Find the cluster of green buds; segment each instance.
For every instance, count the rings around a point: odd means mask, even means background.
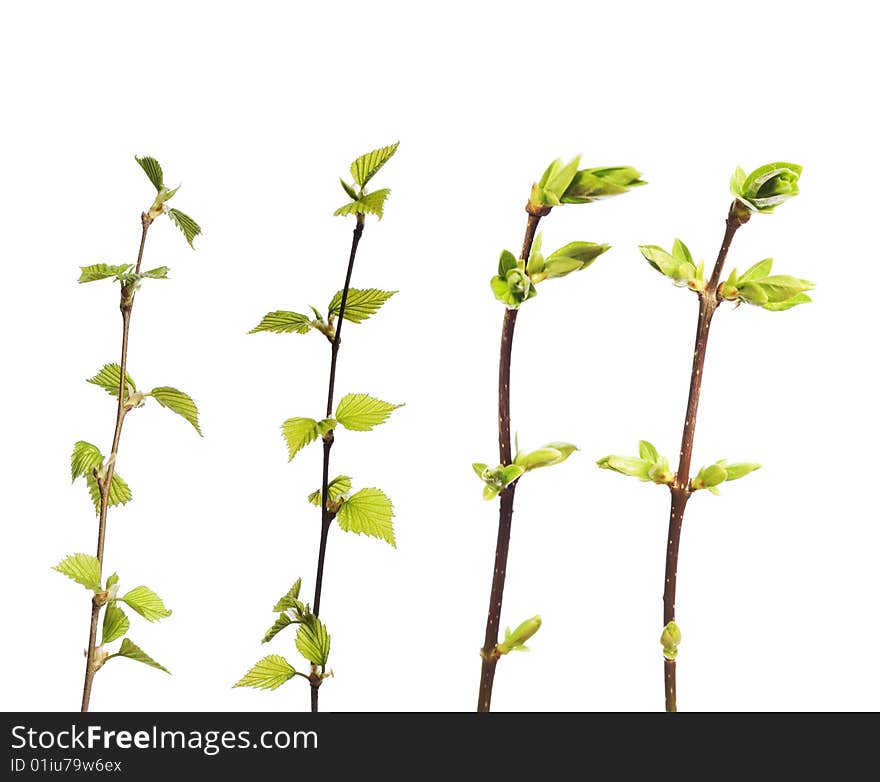
[[[517,260],[511,251],[505,250],[501,253],[498,266],[498,274],[491,279],[491,287],[496,298],[510,308],[516,308],[525,301],[535,296],[537,292],[526,270],[526,261],[522,259]]]
[[[780,204],[799,193],[798,183],[802,170],[800,165],[781,162],[775,162],[759,167],[747,176],[743,169],[738,167],[731,178],[731,192],[742,205],[752,212],[770,213]]]
[[[704,278],[704,262],[695,263],[689,248],[680,240],[675,238],[671,253],[655,245],[639,246],[641,253],[654,269],[672,280],[676,285],[700,292],[704,291],[706,287],[706,282]]]
[[[751,463],[738,463],[730,464],[725,460],[721,460],[713,464],[702,467],[696,476],[690,482],[690,491],[705,489],[716,495],[720,494],[717,487],[722,483],[737,480],[760,468],[761,464]]]
[[[579,169],[580,155],[565,165],[561,159],[554,160],[545,171],[539,182],[533,184],[529,200],[529,206],[535,208],[549,208],[566,204],[584,204],[606,197],[626,193],[630,188],[646,184],[640,177],[640,172],[631,167],[614,167]]]
[[[741,275],[734,269],[726,281],[719,286],[718,295],[724,300],[748,303],[772,311],[782,311],[804,303],[808,303],[812,300],[805,292],[816,287],[810,281],[787,275],[770,275],[773,261],[771,257],[757,263]]]
[[[611,455],[602,458],[597,461],[599,468],[611,470],[621,474],[639,478],[642,481],[670,485],[675,481],[675,475],[670,468],[668,460],[665,456],[660,456],[656,448],[648,441],[640,440],[639,445],[639,457],[631,457]]]
[[[497,644],[496,649],[498,655],[505,655],[512,651],[529,651],[529,649],[525,644],[529,639],[537,633],[541,626],[542,621],[540,616],[535,616],[524,621],[512,633],[509,627],[505,629],[505,636],[504,641]]]
[[[503,490],[520,478],[525,473],[535,469],[557,465],[565,461],[574,451],[579,450],[573,444],[556,441],[530,452],[523,452],[518,449],[513,463],[509,465],[502,465],[492,468],[483,463],[474,463],[472,467],[479,478],[484,482],[483,497],[487,500],[492,500]]]
[[[674,621],[671,621],[665,625],[661,634],[660,641],[663,648],[663,655],[667,660],[672,661],[677,658],[679,644],[681,643],[682,637],[680,629]]]

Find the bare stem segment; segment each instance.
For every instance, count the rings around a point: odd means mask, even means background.
[[[687,408],[681,443],[679,463],[675,481],[671,486],[671,503],[667,547],[663,601],[664,609],[664,626],[675,619],[676,584],[681,532],[686,505],[690,496],[690,470],[701,387],[709,333],[713,316],[720,303],[717,292],[724,264],[737,229],[749,219],[749,212],[734,202],[728,214],[725,233],[711,277],[705,289],[699,293],[699,311]],[[677,712],[676,693],[676,660],[664,659],[664,686],[666,712]]]
[[[100,497],[97,549],[96,556],[99,563],[99,575],[102,576],[106,529],[109,501],[109,491],[115,468],[124,419],[128,409],[125,402],[125,380],[127,364],[130,321],[134,300],[134,290],[122,287],[120,306],[122,317],[122,326],[120,368],[120,386],[118,390],[118,405],[110,454],[107,460],[105,476],[97,479]],[[89,640],[86,652],[86,663],[81,708],[81,712],[88,712],[92,687],[96,669],[97,632],[100,610],[103,604],[102,596],[96,595],[92,598]],[[136,264],[135,273],[140,273],[147,233],[152,220],[145,212],[141,216],[142,231]]]
[[[490,712],[492,691],[498,658],[497,646],[510,540],[516,481],[500,492],[499,524],[491,591],[484,644],[481,651],[482,663],[478,703],[478,712]],[[498,397],[499,455],[502,467],[511,464],[513,459],[510,429],[510,382],[513,339],[518,309],[505,309],[500,348]],[[520,258],[528,259],[540,220],[548,211],[528,211],[529,215]]]
[[[321,497],[321,529],[313,606],[314,616],[319,616],[327,544],[329,532],[335,513],[328,509],[330,453],[334,442],[334,433],[332,429],[323,437],[323,455]],[[331,345],[331,359],[329,375],[326,414],[327,419],[332,417],[338,353],[341,342],[341,334],[354,264],[358,247],[364,228],[364,220],[362,215],[358,215],[353,233],[345,281],[342,291],[339,312]],[[311,689],[311,712],[318,713],[318,692],[322,679],[314,674],[310,677]]]

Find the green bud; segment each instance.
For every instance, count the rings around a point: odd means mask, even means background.
[[[736,480],[758,469],[760,469],[761,465],[756,463],[736,463],[734,464],[726,464],[724,465],[727,475],[726,480],[731,481]]]
[[[670,621],[664,628],[661,635],[660,642],[663,648],[664,657],[668,660],[675,660],[678,652],[677,646],[681,643],[682,637],[680,629],[674,621]]]
[[[484,500],[491,500],[495,498],[500,493],[500,488],[496,485],[487,483],[484,487],[483,492],[483,496]]]
[[[647,481],[651,480],[649,474],[653,463],[647,460],[631,457],[617,456],[611,455],[598,460],[596,465],[603,469],[609,469],[624,475],[636,477],[643,481]]]
[[[691,481],[691,489],[696,490],[714,487],[724,482],[727,478],[727,472],[724,466],[720,463],[716,463],[702,468],[696,477]]]
[[[655,483],[660,484],[670,484],[674,481],[675,475],[670,469],[668,461],[666,457],[658,457],[656,461],[648,472],[648,478]]]
[[[535,616],[523,622],[512,632],[508,627],[505,631],[505,640],[496,646],[499,655],[503,655],[513,651],[528,651],[528,647],[525,646],[525,642],[535,635],[540,628],[542,623],[541,616]]]
[[[646,184],[640,177],[640,172],[631,167],[608,167],[578,170],[561,197],[562,204],[578,204],[589,203],[598,199],[626,193],[632,188]]]
[[[747,282],[740,287],[738,292],[740,299],[750,304],[758,306],[762,306],[768,302],[768,298],[767,294],[759,284],[755,282]]]
[[[779,205],[799,192],[798,185],[802,167],[796,164],[778,162],[768,164],[760,167],[747,176],[740,167],[736,170],[731,180],[731,192],[738,200],[752,211],[770,214]]]
[[[522,467],[524,472],[542,467],[551,466],[558,464],[566,460],[578,448],[570,443],[555,442],[528,453],[518,452],[513,463]]]

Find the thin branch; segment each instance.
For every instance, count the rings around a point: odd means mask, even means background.
[[[123,287],[121,292],[120,307],[122,318],[122,328],[120,366],[120,383],[118,391],[118,405],[110,454],[106,463],[106,474],[98,480],[100,499],[97,550],[96,555],[99,565],[99,577],[102,578],[107,516],[109,505],[109,494],[121,437],[123,423],[128,409],[125,402],[126,386],[125,380],[127,364],[130,321],[134,298],[134,291]],[[95,657],[99,614],[103,604],[95,594],[92,601],[89,640],[86,652],[86,666],[81,707],[82,712],[88,712],[95,669]],[[136,265],[136,273],[140,272],[147,233],[153,220],[144,212],[141,216],[142,231]]]

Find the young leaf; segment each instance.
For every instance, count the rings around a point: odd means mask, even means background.
[[[160,405],[167,408],[181,416],[191,424],[201,437],[202,434],[198,420],[198,410],[192,398],[186,394],[172,387],[158,387],[151,390],[150,394]]]
[[[299,578],[287,593],[278,600],[273,609],[274,612],[282,612],[292,608],[300,610],[303,604],[298,599],[301,588],[301,578]]]
[[[806,294],[802,293],[784,301],[776,303],[766,303],[762,305],[765,310],[772,311],[782,311],[787,310],[795,306],[806,303],[809,303],[813,300]]]
[[[118,398],[120,383],[120,366],[115,363],[108,363],[101,368],[96,375],[86,380],[86,382],[99,386],[112,396]],[[133,389],[137,386],[126,370],[125,380],[125,384]]]
[[[275,622],[266,632],[262,640],[262,643],[267,643],[284,628],[295,623],[287,613],[281,613]]]
[[[644,459],[631,457],[617,456],[612,456],[604,457],[596,462],[601,469],[609,469],[618,473],[638,478],[643,481],[647,481],[651,480],[649,475],[652,464]]]
[[[557,278],[562,277],[574,271],[581,270],[590,266],[598,256],[610,249],[610,245],[587,242],[572,242],[554,252],[544,260],[543,271],[548,278]]]
[[[139,158],[135,155],[135,159],[146,174],[158,193],[164,188],[164,181],[162,169],[160,165],[156,159],[147,156]]]
[[[119,651],[108,658],[117,657],[126,657],[158,669],[170,674],[170,671],[147,654],[141,649],[127,638],[124,638]]]
[[[77,441],[74,445],[71,457],[71,469],[72,481],[75,481],[77,477],[84,476],[89,477],[93,476],[93,471],[101,468],[103,464],[103,457],[99,449],[92,444],[85,441]]]
[[[106,605],[102,629],[102,636],[101,645],[105,645],[125,635],[130,626],[130,622],[124,611],[113,603]]]
[[[638,247],[643,256],[651,265],[655,269],[666,276],[675,277],[677,271],[680,264],[672,255],[658,246],[648,245]]]
[[[171,270],[166,266],[161,266],[147,271],[139,273],[141,278],[159,279],[168,279],[168,272]]]
[[[780,303],[788,300],[814,287],[812,282],[787,275],[774,275],[756,281],[767,295],[768,303]]]
[[[289,456],[289,460],[292,460],[296,454],[304,447],[314,441],[318,436],[318,422],[310,418],[297,417],[286,420],[282,425],[282,431],[288,447]]]
[[[296,639],[296,647],[301,654],[314,665],[326,665],[329,656],[330,644],[330,637],[324,624],[314,614],[307,614],[298,628]]]
[[[159,620],[170,616],[172,612],[166,608],[160,597],[148,587],[142,585],[132,589],[119,599],[124,602],[144,618],[151,622]]]
[[[353,214],[359,215],[366,214],[374,214],[381,220],[383,213],[385,200],[390,193],[390,189],[381,189],[368,194],[364,195],[359,199],[344,205],[334,212],[334,216],[345,216]]]
[[[81,274],[77,281],[79,283],[83,283],[101,280],[112,277],[115,278],[125,273],[131,266],[130,264],[114,265],[100,263],[81,267]]]
[[[302,314],[290,311],[274,311],[266,314],[258,325],[248,332],[250,334],[264,331],[282,334],[287,333],[293,333],[306,334],[312,329],[311,319]]]
[[[82,553],[77,553],[67,557],[52,568],[87,588],[97,593],[102,591],[100,573],[101,567],[96,557]]]
[[[233,687],[250,687],[265,690],[274,690],[296,675],[296,670],[281,655],[269,655],[255,664]]]
[[[773,262],[773,258],[767,258],[757,263],[748,269],[741,275],[738,276],[738,283],[744,283],[762,279],[770,274]]]
[[[404,405],[396,405],[382,401],[365,394],[347,394],[338,404],[336,411],[336,420],[347,429],[354,431],[370,431],[376,426],[385,422],[393,411]]]
[[[649,441],[639,440],[639,458],[655,463],[660,459],[659,454],[655,447]]]
[[[340,497],[348,493],[351,489],[352,480],[349,476],[341,475],[333,479],[328,485],[328,496],[331,501],[335,501]],[[308,495],[308,500],[312,505],[320,506],[321,502],[321,488]]]
[[[376,313],[387,300],[397,293],[397,291],[387,291],[371,288],[369,289],[349,289],[344,316],[345,320],[356,323],[360,323]],[[330,317],[338,317],[341,305],[342,291],[338,291],[331,300],[328,311]]]
[[[357,191],[350,185],[340,178],[340,183],[343,189],[349,197],[353,199],[357,199]]]
[[[727,474],[726,481],[731,481],[736,480],[760,468],[762,465],[754,463],[736,463],[734,464],[726,464],[725,469]]]
[[[379,538],[388,542],[391,546],[396,548],[392,522],[393,512],[393,507],[391,502],[383,492],[376,488],[365,488],[352,495],[340,508],[337,517],[340,529]]]
[[[172,208],[168,208],[167,213],[172,222],[181,230],[190,246],[193,247],[193,241],[195,237],[201,233],[201,228],[193,219],[179,210]]]
[[[350,170],[355,182],[362,187],[375,175],[394,154],[399,146],[399,142],[395,142],[394,144],[374,150],[357,158],[351,165]]]

